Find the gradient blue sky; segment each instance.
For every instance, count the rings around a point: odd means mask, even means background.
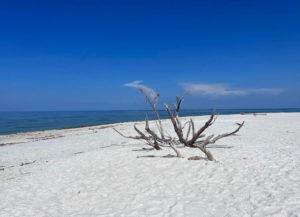
[[[141,80],[142,84],[157,90],[162,96],[160,102],[174,102],[174,95],[183,93],[185,89],[192,89],[192,93],[186,97],[184,108],[300,108],[300,0],[268,1],[224,1],[112,1],[75,0],[71,1],[27,1],[1,0],[0,8],[0,111],[61,110],[98,110],[121,109],[141,109],[148,108],[142,95],[136,89],[123,85]]]

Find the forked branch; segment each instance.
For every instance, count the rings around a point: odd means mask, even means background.
[[[196,133],[194,133],[192,138],[190,139],[192,140],[187,141],[187,146],[192,147],[193,147],[195,142],[196,142],[196,140],[200,138],[201,134],[210,126],[213,124],[215,115],[215,113],[217,112],[213,111],[209,119],[204,125],[204,126],[199,129]]]
[[[157,100],[159,96],[158,92],[157,94],[156,92],[152,103],[151,99],[148,96],[141,87],[140,89],[139,87],[140,92],[145,96],[146,100],[150,105],[155,114],[156,118],[158,122],[158,128],[160,132],[162,140],[163,139],[165,138],[164,135],[163,129],[160,117],[158,113],[156,108]]]

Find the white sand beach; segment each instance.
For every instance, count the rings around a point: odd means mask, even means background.
[[[197,149],[179,148],[185,158],[137,158],[137,156],[150,155],[163,156],[173,152],[168,147],[160,151],[152,150],[142,142],[121,137],[111,128],[113,127],[126,134],[135,135],[132,123],[127,123],[59,130],[55,130],[0,136],[0,197],[0,217],[73,217],[120,216],[203,217],[258,217],[262,216],[283,217],[300,217],[300,113],[269,113],[265,115],[220,115],[212,127],[207,130],[207,134],[213,133],[217,134],[232,131],[236,122],[245,121],[245,126],[234,136],[218,141],[210,150],[214,155],[216,162],[202,160],[192,161],[188,157],[203,154]],[[200,126],[207,120],[208,116],[194,117],[196,126]],[[172,132],[170,120],[163,120],[163,124]],[[142,130],[145,123],[139,122],[137,126]]]

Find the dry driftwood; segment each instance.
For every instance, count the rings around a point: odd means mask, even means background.
[[[31,162],[27,162],[23,163],[23,162],[19,165],[22,166],[32,164],[36,162],[36,160],[35,160]]]
[[[123,137],[132,139],[143,140],[150,146],[156,149],[156,150],[160,150],[162,145],[166,145],[172,149],[176,154],[176,156],[182,158],[183,156],[177,148],[177,145],[181,144],[185,147],[193,148],[197,148],[202,151],[205,155],[207,160],[211,161],[215,160],[211,152],[207,149],[207,145],[216,143],[219,140],[226,137],[234,135],[243,127],[244,123],[237,123],[238,127],[234,131],[227,133],[221,134],[216,136],[212,135],[208,136],[205,136],[204,132],[216,121],[217,117],[214,110],[209,118],[202,127],[196,130],[194,122],[192,119],[182,124],[179,117],[179,112],[183,101],[188,92],[184,93],[181,97],[176,96],[176,104],[173,104],[174,108],[174,114],[169,105],[165,105],[165,108],[169,116],[173,126],[173,128],[177,136],[177,138],[165,135],[162,123],[158,112],[156,108],[157,102],[159,95],[157,92],[153,100],[150,99],[142,88],[138,88],[144,96],[145,96],[146,100],[150,105],[155,114],[157,121],[155,122],[159,132],[159,135],[149,127],[149,121],[148,116],[146,116],[145,123],[145,133],[140,130],[134,124],[134,129],[138,134],[138,136],[127,136],[115,129],[114,130]],[[187,131],[185,135],[183,130],[187,125],[188,127]]]

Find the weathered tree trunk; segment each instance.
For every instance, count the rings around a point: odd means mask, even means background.
[[[207,160],[211,161],[215,161],[214,157],[213,156],[210,151],[209,152],[206,148],[200,147],[198,148],[206,155],[207,159]]]
[[[172,140],[171,142],[170,140],[169,144],[172,149],[173,149],[176,154],[177,157],[179,158],[183,158],[183,156],[175,146],[175,145]]]

